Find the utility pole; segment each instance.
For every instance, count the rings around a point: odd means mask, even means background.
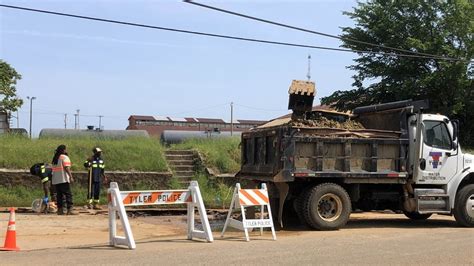
[[[16,118],[17,122],[17,128],[19,128],[19,113],[18,108],[16,112],[17,114]]]
[[[233,136],[233,103],[232,101],[230,105],[231,111],[231,136]]]
[[[30,100],[30,119],[29,130],[30,140],[32,137],[32,103],[34,99],[35,101],[36,97],[31,97],[27,96],[27,99]]]
[[[77,114],[74,114],[74,129],[77,130]]]
[[[79,112],[80,114],[80,109],[75,110],[77,111],[77,129],[80,129],[80,123],[79,120],[80,116]]]
[[[67,113],[65,113],[64,116],[64,128],[67,129]]]
[[[101,115],[97,116],[99,117],[99,130],[101,130],[101,120],[103,116]]]
[[[309,53],[308,58],[308,67],[307,78],[309,82],[311,78],[311,56]]]

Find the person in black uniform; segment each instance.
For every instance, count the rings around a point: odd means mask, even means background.
[[[52,170],[51,165],[43,163],[35,163],[30,169],[30,173],[35,176],[40,177],[44,193],[43,202],[44,212],[48,212],[48,210],[52,209],[56,208],[56,192],[54,187],[51,182],[52,176]],[[51,205],[52,208],[47,207]]]
[[[88,184],[88,203],[87,207],[90,209],[100,210],[99,204],[100,190],[102,181],[107,182],[107,179],[104,173],[105,165],[104,161],[101,156],[103,151],[98,147],[93,149],[93,156],[89,158],[85,161],[84,165],[88,170],[88,177],[89,175]]]

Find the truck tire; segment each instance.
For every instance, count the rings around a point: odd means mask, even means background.
[[[351,211],[351,203],[350,198],[345,189],[338,185],[333,183],[323,183],[308,190],[303,201],[303,206],[302,210],[306,223],[312,228],[320,230],[336,230],[345,225],[349,219]]]
[[[431,213],[425,214],[421,214],[417,212],[409,212],[403,211],[404,215],[412,220],[421,221],[419,220],[424,220],[428,219],[432,215]]]
[[[466,186],[459,190],[456,196],[454,208],[454,215],[456,220],[459,225],[466,227],[474,227],[474,183]]]
[[[308,193],[309,189],[305,189],[301,191],[301,192],[296,198],[294,203],[295,205],[295,210],[299,220],[301,224],[305,226],[309,226],[305,218],[303,209],[304,207],[304,202],[307,196],[306,194]]]

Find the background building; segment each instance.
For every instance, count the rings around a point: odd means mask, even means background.
[[[209,118],[181,118],[157,116],[153,116],[131,115],[129,118],[129,126],[125,129],[130,130],[146,130],[150,136],[160,137],[164,130],[195,131],[231,131],[231,123],[221,119]],[[243,120],[239,119],[234,121],[233,126],[233,132],[240,132],[248,130],[253,127],[266,123],[268,121],[252,120]]]

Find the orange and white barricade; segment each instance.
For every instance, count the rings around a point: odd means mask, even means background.
[[[187,204],[187,238],[191,240],[195,238],[205,239],[209,242],[213,242],[213,237],[207,215],[198,184],[196,181],[191,181],[190,186],[185,190],[164,190],[142,191],[120,191],[116,182],[111,183],[108,191],[109,233],[109,242],[111,246],[122,245],[128,246],[131,249],[135,249],[136,245],[125,209],[126,206],[139,206],[179,204]],[[201,220],[203,231],[196,230],[194,222],[195,216],[195,208],[197,207]],[[117,214],[119,215],[125,236],[117,236]]]
[[[276,240],[276,236],[274,227],[266,184],[262,184],[262,189],[241,189],[240,183],[237,183],[235,188],[227,218],[221,235],[222,238],[228,226],[244,231],[246,240],[249,241],[249,235],[248,233],[249,229],[260,228],[260,234],[263,235],[263,228],[267,227],[271,228],[273,240]],[[245,208],[250,206],[260,206],[260,219],[246,219]],[[242,221],[237,220],[232,218],[232,211],[239,208],[241,209]],[[264,218],[264,210],[267,206],[268,218]]]

